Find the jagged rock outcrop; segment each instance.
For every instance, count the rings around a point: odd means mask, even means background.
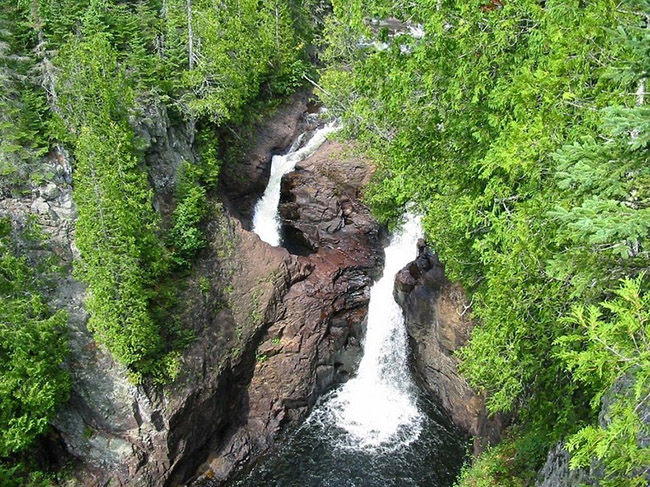
[[[475,324],[469,318],[470,305],[461,286],[451,282],[445,276],[444,267],[433,253],[420,240],[418,257],[397,274],[395,284],[395,298],[404,311],[416,376],[430,395],[437,400],[455,424],[475,438],[474,448],[477,453],[488,443],[497,442],[504,424],[501,418],[489,418],[486,411],[484,397],[475,393],[457,370],[457,360],[452,353],[466,343]]]
[[[220,181],[220,192],[224,197],[230,213],[239,219],[245,228],[250,231],[254,207],[260,195],[264,192],[270,173],[270,156],[284,152],[298,135],[304,130],[307,121],[305,115],[317,110],[310,102],[310,94],[306,92],[299,92],[291,97],[289,102],[280,107],[274,116],[267,120],[254,126],[254,135],[251,139],[252,146],[245,156],[225,166],[222,170]]]
[[[605,477],[604,465],[599,461],[593,461],[589,468],[570,470],[569,465],[571,454],[564,448],[563,443],[559,443],[548,452],[547,459],[544,465],[538,473],[536,487],[571,487],[598,486]],[[634,379],[633,381],[634,371],[619,378],[601,400],[601,408],[598,418],[600,428],[607,428],[611,421],[612,407],[619,397],[633,395]],[[643,402],[637,405],[637,413],[646,426],[646,430],[641,432],[637,439],[640,448],[650,448],[650,438],[647,433],[647,428],[650,424],[650,405]],[[644,466],[631,474],[642,477],[650,485],[650,466]]]
[[[170,119],[167,107],[160,100],[141,100],[139,117],[133,120],[133,129],[142,146],[147,148],[144,155],[144,161],[148,167],[149,178],[153,191],[154,198],[153,203],[156,210],[165,216],[173,210],[173,196],[176,186],[179,166],[185,162],[192,163],[196,162],[197,157],[193,150],[194,134],[192,125],[188,123],[173,123]]]
[[[193,339],[182,355],[179,375],[173,384],[136,386],[128,380],[127,373],[103,347],[97,345],[86,326],[85,287],[71,276],[72,261],[79,255],[73,242],[76,213],[72,191],[72,164],[64,149],[56,149],[46,161],[55,177],[27,195],[0,201],[0,215],[8,215],[17,224],[35,216],[51,239],[46,248],[33,251],[59,255],[67,272],[59,280],[51,300],[55,306],[66,309],[70,317],[70,356],[66,365],[72,378],[72,395],[52,423],[69,452],[77,461],[71,482],[85,486],[169,487],[186,484],[198,472],[218,480],[227,477],[231,470],[266,449],[285,426],[304,417],[320,393],[348,376],[355,366],[372,277],[378,273],[383,257],[380,228],[357,198],[370,173],[369,165],[358,159],[342,157],[342,146],[330,142],[300,166],[284,187],[283,201],[287,232],[297,228],[314,243],[306,256],[271,247],[247,230],[254,202],[264,189],[272,154],[287,148],[302,127],[314,124],[315,119],[306,94],[300,94],[259,127],[250,154],[225,172],[221,184],[223,204],[212,201],[212,218],[206,228],[209,245],[199,255],[190,275],[179,282],[180,297],[172,314],[183,329],[191,331]],[[154,205],[165,217],[173,208],[173,193],[179,164],[196,159],[187,129],[171,122],[163,109],[152,105],[134,130],[148,147],[145,157],[155,192]],[[330,209],[329,224],[316,231],[306,206]],[[316,189],[306,195],[299,177]]]
[[[582,470],[570,470],[569,465],[570,455],[561,443],[549,451],[546,462],[539,472],[536,487],[579,487],[585,485],[594,485],[589,477],[588,473]]]
[[[359,223],[353,221],[355,215],[359,215],[361,190],[369,181],[371,175],[367,163],[360,159],[349,156],[343,156],[344,147],[335,141],[328,141],[310,158],[297,164],[295,171],[289,174],[283,179],[282,198],[280,209],[286,246],[297,253],[305,252],[310,253],[326,247],[335,248],[340,245],[341,239],[363,237],[369,229],[371,219],[367,216],[361,224],[364,228],[359,228]]]
[[[319,244],[307,255],[293,255],[281,248],[272,248],[244,230],[244,238],[257,242],[261,250],[247,254],[251,260],[249,270],[242,282],[272,281],[278,298],[266,311],[262,335],[256,354],[256,360],[240,413],[240,424],[233,425],[228,440],[212,455],[203,480],[208,485],[213,485],[226,478],[233,468],[267,449],[285,425],[304,418],[320,393],[346,379],[353,370],[360,353],[359,345],[363,322],[366,316],[372,277],[376,276],[383,260],[380,228],[357,198],[362,185],[369,175],[369,166],[360,160],[343,157],[341,145],[328,142],[311,158],[299,164],[294,172],[286,176],[280,210],[285,227],[301,225],[303,218],[292,219],[297,214],[307,214],[315,208],[327,208],[331,211],[324,226],[309,235],[319,235]],[[276,270],[262,269],[255,260],[259,254],[272,256]],[[242,299],[256,299],[252,288]],[[309,184],[309,198],[304,195],[306,178]],[[341,185],[342,180],[355,182]],[[353,173],[360,177],[347,179]]]

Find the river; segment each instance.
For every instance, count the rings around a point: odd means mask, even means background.
[[[273,451],[228,483],[230,487],[258,487],[263,486],[292,487],[332,486],[341,487],[410,486],[449,487],[453,484],[465,457],[467,441],[435,404],[424,395],[414,381],[409,365],[408,343],[402,311],[392,297],[395,274],[416,257],[416,243],[422,236],[420,217],[410,214],[405,216],[403,225],[392,237],[390,243],[385,249],[385,266],[383,275],[371,288],[366,334],[363,345],[363,355],[356,376],[324,396],[303,424],[280,440]],[[262,239],[273,245],[281,245],[280,225],[277,210],[282,175],[294,169],[296,161],[309,157],[335,128],[332,123],[315,131],[310,140],[297,142],[286,155],[273,157],[270,184],[255,210],[254,229]]]

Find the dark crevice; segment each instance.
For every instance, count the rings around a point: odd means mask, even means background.
[[[303,232],[296,228],[291,226],[286,225],[282,227],[282,233],[283,239],[281,245],[291,253],[291,254],[301,256],[308,256],[317,252],[317,248],[316,250],[305,236]]]

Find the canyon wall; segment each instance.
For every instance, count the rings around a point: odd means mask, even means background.
[[[437,401],[455,424],[474,438],[474,450],[477,454],[488,444],[498,442],[505,420],[500,417],[490,418],[486,411],[484,395],[476,394],[458,371],[458,361],[453,355],[454,351],[466,343],[475,324],[470,318],[471,306],[461,286],[448,280],[444,272],[444,267],[423,241],[419,242],[418,258],[409,264],[396,276],[394,296],[404,311],[407,330],[409,336],[414,370],[416,377],[429,395]]]
[[[86,327],[85,287],[72,276],[72,261],[79,256],[74,243],[76,212],[73,197],[73,163],[63,148],[56,149],[45,162],[53,176],[30,193],[0,202],[0,216],[8,216],[16,227],[35,217],[50,240],[29,252],[59,257],[64,270],[51,295],[54,305],[68,310],[71,354],[66,364],[72,380],[72,395],[53,422],[54,432],[73,460],[73,483],[88,486],[181,486],[199,476],[200,482],[219,483],[235,468],[266,450],[283,428],[304,418],[320,393],[347,378],[356,368],[372,278],[379,273],[383,260],[381,228],[358,198],[372,168],[365,161],[344,155],[344,146],[330,141],[285,180],[281,207],[289,249],[270,247],[249,230],[253,204],[265,187],[272,155],[287,149],[299,133],[318,123],[306,93],[295,96],[251,132],[248,151],[223,170],[220,190],[209,199],[210,215],[205,228],[208,244],[199,254],[189,274],[178,278],[179,300],[170,314],[192,338],[181,357],[179,374],[172,384],[136,386],[128,380],[126,370],[100,345]],[[146,148],[145,160],[155,194],[154,205],[163,216],[173,210],[173,197],[179,164],[196,160],[187,126],[172,123],[163,107],[153,106],[135,129]]]

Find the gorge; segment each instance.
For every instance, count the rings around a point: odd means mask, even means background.
[[[392,297],[395,274],[415,256],[416,244],[422,233],[420,219],[408,214],[402,229],[392,237],[387,247],[383,275],[370,289],[366,333],[363,343],[363,353],[357,374],[343,385],[324,396],[305,421],[270,458],[266,459],[244,478],[231,484],[241,486],[282,485],[308,485],[393,486],[417,485],[448,486],[455,479],[465,452],[463,436],[449,421],[441,410],[417,389],[411,378],[407,357],[408,349],[402,311]]]
[[[455,0],[402,2],[394,0],[0,0],[0,365],[0,487],[201,487],[270,486],[575,487],[582,486],[645,487],[650,481],[650,264],[649,113],[647,92],[650,0]]]

